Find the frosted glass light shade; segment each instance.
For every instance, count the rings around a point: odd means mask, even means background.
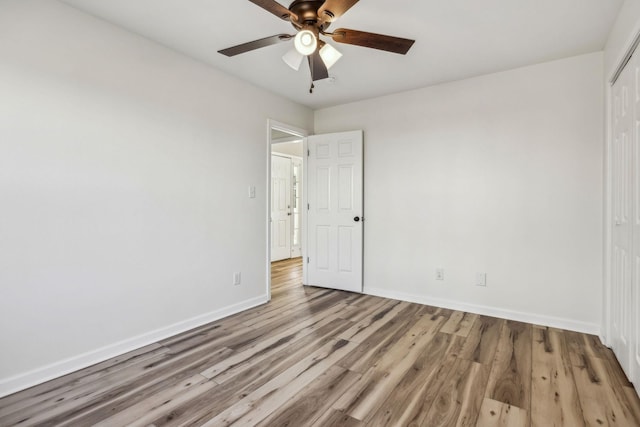
[[[294,45],[297,51],[301,54],[306,56],[310,55],[314,53],[317,47],[317,40],[315,35],[312,31],[308,30],[302,30],[297,33],[294,39]]]
[[[298,71],[300,67],[305,56],[301,54],[295,49],[291,49],[282,57],[283,61],[294,70]]]
[[[343,56],[340,52],[332,46],[327,43],[320,49],[319,53],[327,69],[329,69]]]

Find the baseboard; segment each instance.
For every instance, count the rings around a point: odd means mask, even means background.
[[[0,380],[0,398],[28,388],[76,371],[140,348],[189,330],[268,302],[269,298],[266,294],[240,303],[204,314],[140,335],[76,356],[53,363],[22,374]]]
[[[366,294],[392,299],[416,303],[472,313],[534,324],[596,335],[599,336],[601,332],[599,325],[575,320],[524,312],[510,310],[493,307],[472,304],[420,295],[410,294],[377,288],[365,287],[363,292]]]

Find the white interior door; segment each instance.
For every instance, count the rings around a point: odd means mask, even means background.
[[[636,386],[640,385],[640,316],[638,312],[640,305],[640,56],[636,53],[621,73],[613,87],[612,126],[613,131],[611,160],[612,172],[612,208],[613,230],[612,234],[611,287],[609,307],[611,332],[610,343],[614,352],[627,376]]]
[[[628,366],[630,352],[629,317],[628,307],[631,296],[633,254],[632,249],[631,219],[632,213],[632,156],[630,140],[629,88],[630,78],[630,71],[628,67],[620,76],[613,88],[614,107],[613,112],[613,141],[612,149],[613,171],[613,218],[614,222],[612,252],[613,258],[612,262],[611,317],[612,334],[611,345],[619,360],[622,367]]]
[[[271,166],[271,261],[276,261],[291,258],[291,159],[273,155]]]
[[[630,319],[631,351],[630,368],[630,379],[635,385],[637,390],[640,389],[640,275],[640,51],[637,50],[627,66],[630,70],[632,81],[629,90],[629,111],[630,133],[629,138],[633,147],[633,157],[634,183],[633,187],[634,195],[633,237],[634,259],[634,265],[635,271],[633,276],[632,295],[628,303],[628,307]]]
[[[307,253],[307,284],[317,286],[356,292],[362,292],[363,240],[363,135],[361,130],[350,132],[308,136],[307,188],[308,200],[307,232],[308,236]]]

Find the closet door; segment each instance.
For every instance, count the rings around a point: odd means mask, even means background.
[[[612,89],[612,130],[611,173],[613,232],[612,231],[611,288],[609,306],[609,317],[611,336],[609,341],[615,354],[626,374],[636,387],[640,387],[640,187],[640,55],[637,50],[619,76]]]
[[[634,316],[632,308],[632,287],[637,281],[640,271],[640,260],[633,252],[633,243],[638,214],[635,197],[637,190],[633,184],[637,181],[634,176],[637,163],[635,159],[631,136],[632,122],[632,105],[631,101],[632,87],[632,67],[627,66],[613,86],[613,136],[612,143],[613,207],[612,280],[610,311],[611,315],[611,345],[627,376],[631,377],[630,364],[633,334],[631,332]]]
[[[631,338],[630,379],[635,385],[637,390],[640,389],[640,274],[640,51],[637,50],[628,65],[630,82],[628,92],[629,112],[629,138],[633,147],[634,157],[633,161],[634,179],[634,210],[633,233],[634,263],[635,268],[630,303],[630,332]]]

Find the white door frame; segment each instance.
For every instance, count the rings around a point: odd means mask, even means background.
[[[309,131],[271,119],[267,119],[267,134],[266,141],[267,145],[266,168],[266,177],[265,181],[266,185],[265,217],[266,241],[266,291],[268,300],[271,301],[271,226],[270,222],[271,210],[271,164],[272,144],[271,133],[272,129],[285,132],[302,137],[303,153],[307,152],[307,138]],[[307,211],[302,208],[302,214],[301,235],[305,236]],[[303,182],[306,182],[306,156],[303,156]],[[302,240],[302,255],[304,260],[306,255],[306,239]],[[303,283],[306,283],[306,263],[303,262]],[[306,191],[303,190],[303,206],[307,204],[306,195]]]
[[[604,182],[604,240],[603,281],[602,323],[600,339],[606,346],[611,347],[612,341],[612,319],[610,307],[611,301],[612,248],[613,230],[613,213],[612,209],[613,197],[612,155],[613,135],[613,85],[636,48],[640,42],[640,28],[636,28],[632,36],[625,45],[626,48],[617,61],[615,70],[607,79],[605,99],[605,139]]]
[[[306,183],[304,179],[304,164],[305,162],[303,157],[291,156],[292,168],[292,183],[295,176],[294,172],[297,164],[298,166],[298,173],[297,177],[298,179],[295,184],[300,195],[298,210],[298,243],[295,247],[293,246],[296,227],[295,226],[296,217],[295,210],[292,216],[291,232],[292,244],[292,258],[295,250],[302,258],[302,243],[304,240],[302,232],[306,230],[303,227],[303,215],[306,215],[307,211],[303,209],[304,205],[303,203],[306,192]],[[297,193],[294,193],[292,185],[292,207],[296,206],[296,199]]]

